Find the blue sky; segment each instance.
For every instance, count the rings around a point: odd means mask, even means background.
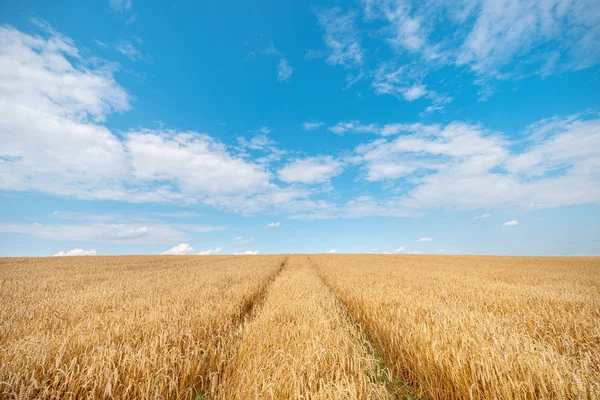
[[[0,1],[0,255],[109,254],[204,254],[322,252],[553,255],[600,255],[600,9],[595,0],[481,0],[282,2],[169,2],[125,0],[45,2],[47,1]]]

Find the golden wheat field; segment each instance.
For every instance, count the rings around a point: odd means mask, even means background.
[[[22,258],[0,258],[0,398],[17,399],[111,398],[190,399],[600,399],[600,258],[343,255],[274,255],[270,256],[154,256]]]

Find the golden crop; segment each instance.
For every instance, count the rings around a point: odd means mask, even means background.
[[[157,256],[153,257],[93,257],[22,259],[0,259],[0,398],[193,398],[204,390],[208,383],[207,379],[220,368],[229,338],[268,281],[269,276],[277,272],[284,256],[220,257]]]
[[[324,278],[356,319],[382,348],[387,362],[407,383],[421,390],[425,398],[433,399],[600,399],[600,258],[502,257],[321,255],[310,257],[317,264]]]
[[[0,398],[31,398],[52,399],[77,398],[228,399],[386,399],[399,398],[458,399],[599,399],[600,395],[600,258],[551,258],[334,255],[271,256],[151,256],[0,259]]]

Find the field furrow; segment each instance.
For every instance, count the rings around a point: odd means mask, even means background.
[[[279,276],[273,282],[262,305],[253,318],[246,323],[240,333],[240,343],[236,354],[228,363],[218,386],[210,396],[216,399],[383,399],[391,397],[385,386],[385,379],[389,378],[379,364],[363,335],[345,314],[343,308],[335,296],[323,283],[305,256],[292,256]]]

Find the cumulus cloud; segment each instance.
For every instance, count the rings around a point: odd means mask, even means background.
[[[281,58],[277,66],[277,80],[280,82],[284,82],[288,81],[291,77],[293,73],[293,69],[289,63],[286,58]]]
[[[209,194],[251,193],[269,188],[269,174],[263,168],[227,153],[226,147],[209,136],[192,132],[177,132],[168,130],[160,131],[144,129],[144,130],[129,132],[126,136],[126,146],[131,159],[133,177],[142,182],[167,181],[175,182],[183,193]]]
[[[260,252],[256,251],[249,250],[244,252],[235,253],[235,255],[256,255]]]
[[[273,222],[266,225],[266,226],[270,228],[275,228],[280,226],[280,222]]]
[[[416,241],[419,242],[432,242],[433,240],[432,238],[424,237],[421,238]]]
[[[96,254],[96,250],[94,249],[87,250],[78,248],[79,249],[73,249],[66,252],[62,251],[61,251],[53,256],[95,256]]]
[[[220,247],[218,247],[214,249],[210,249],[202,251],[199,252],[198,255],[204,255],[217,254],[221,252],[222,250],[222,248]]]
[[[324,123],[322,122],[305,122],[302,124],[302,128],[307,131],[315,130],[320,128],[320,127],[324,125]]]
[[[327,253],[332,254],[337,253],[337,249],[332,249],[327,252]]]
[[[184,255],[194,250],[193,249],[188,243],[181,243],[177,245],[176,245],[169,249],[161,253],[161,255]]]
[[[514,226],[519,224],[520,223],[516,220],[510,220],[512,221],[508,221],[503,224],[505,226]]]
[[[395,250],[396,253],[405,251],[405,248],[402,246],[401,246]]]
[[[596,171],[600,156],[600,135],[600,119],[580,116],[541,121],[526,128],[523,141],[509,140],[501,133],[488,130],[481,126],[455,122],[445,125],[414,126],[414,130],[397,137],[379,139],[357,146],[355,150],[363,165],[363,178],[368,181],[390,180],[398,183],[399,197],[382,201],[394,201],[401,210],[413,210],[437,208],[458,209],[476,209],[510,205],[517,205],[528,208],[539,208],[595,202],[600,201],[599,177]],[[411,188],[406,191],[404,183],[410,183]],[[557,186],[565,190],[556,191]]]
[[[130,97],[115,81],[109,69],[101,67],[97,69],[86,68],[78,50],[73,41],[51,30],[48,38],[24,34],[9,26],[0,27],[0,140],[4,144],[0,153],[0,190],[31,190],[42,189],[53,194],[71,195],[91,185],[105,191],[118,186],[118,180],[126,174],[126,155],[119,140],[106,128],[98,124],[111,111],[121,112],[130,109]]]
[[[273,176],[262,163],[249,161],[242,155],[236,155],[229,147],[208,135],[197,132],[139,128],[117,136],[101,124],[110,113],[130,110],[130,95],[113,79],[114,66],[97,59],[85,59],[71,40],[38,21],[44,30],[42,35],[25,34],[9,26],[0,27],[0,141],[4,144],[0,152],[0,190],[21,191],[37,191],[49,194],[84,199],[142,202],[202,203],[239,212],[251,212],[257,208],[296,207],[300,204],[308,205],[305,192],[282,188],[271,182]],[[251,146],[267,146],[262,138],[251,140]],[[268,128],[261,127],[259,134],[268,134]],[[286,202],[276,203],[281,197],[286,197]]]
[[[324,183],[343,172],[343,166],[341,162],[330,156],[319,156],[315,157],[310,157],[302,159],[296,159],[288,163],[281,168],[278,173],[279,179],[287,183],[302,183],[307,184]]]

